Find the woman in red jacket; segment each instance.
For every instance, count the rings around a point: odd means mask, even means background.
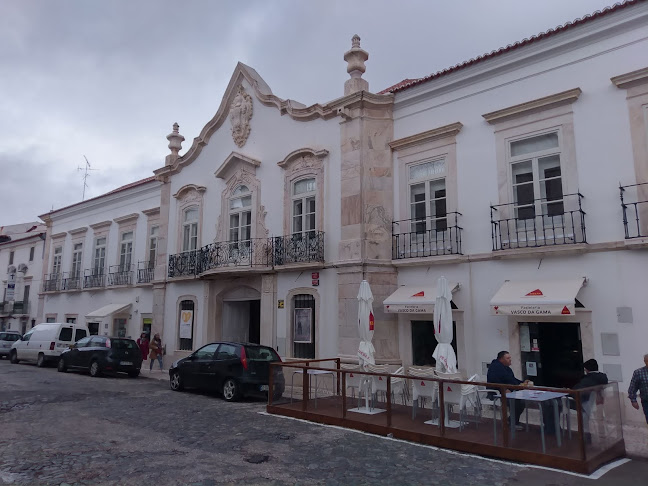
[[[149,341],[146,333],[144,331],[136,342],[141,352],[143,360],[147,360],[149,352]]]

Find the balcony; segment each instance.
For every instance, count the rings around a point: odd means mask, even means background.
[[[108,285],[112,286],[119,285],[128,285],[132,284],[133,278],[133,265],[116,265],[109,267],[108,278]]]
[[[61,286],[62,290],[81,290],[81,280],[79,272],[69,272],[63,274],[62,284]]]
[[[267,238],[261,238],[239,241],[216,242],[198,249],[169,256],[168,273],[169,278],[184,276],[196,275],[212,269],[225,268],[235,268],[272,267],[291,264],[324,262],[324,232],[318,231],[312,231],[299,234]]]
[[[625,233],[625,239],[648,237],[648,183],[633,184],[635,185],[620,186],[620,196],[623,215],[623,221]]]
[[[24,315],[29,314],[30,309],[29,302],[30,301],[14,301],[13,304],[12,313],[15,314],[20,315]]]
[[[410,219],[392,222],[392,259],[419,258],[446,255],[462,255],[462,228],[458,224],[458,220],[462,213],[452,212],[446,214],[442,217]]]
[[[86,269],[84,272],[84,288],[97,288],[104,287],[105,285],[106,278],[104,269]]]
[[[139,261],[137,268],[137,283],[149,283],[154,280],[155,262],[153,261]]]
[[[271,238],[272,242],[272,250],[273,264],[277,266],[289,264],[303,263],[324,262],[324,232],[318,231],[307,232],[290,235]]]
[[[582,208],[582,201],[583,197],[579,192],[552,199],[547,198],[531,200],[524,203],[511,203],[491,206],[492,247],[494,251],[508,249],[587,243],[585,221],[585,213]]]
[[[53,273],[46,275],[43,285],[43,292],[50,292],[59,291],[61,288],[61,273]]]

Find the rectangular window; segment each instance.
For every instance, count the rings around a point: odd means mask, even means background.
[[[66,323],[68,323],[75,324],[76,322],[76,318],[72,317],[67,317],[66,319]]]
[[[133,238],[133,232],[127,232],[122,234],[121,240],[120,255],[120,271],[123,272],[129,271],[131,266],[132,260]]]
[[[60,341],[72,341],[73,331],[72,327],[64,327],[66,328],[62,328],[58,337],[59,342]]]
[[[104,275],[105,262],[106,242],[106,237],[102,237],[95,240],[95,246],[93,266],[93,275]]]
[[[29,300],[30,289],[30,285],[25,285],[24,287],[23,300],[23,308],[25,313],[27,313],[27,307]]]
[[[71,273],[71,278],[79,278],[81,273],[82,259],[82,253],[83,243],[76,243],[73,248],[72,262]]]
[[[60,274],[61,268],[62,251],[62,247],[59,246],[54,248],[54,253],[52,270],[52,274],[56,275]]]
[[[182,251],[192,251],[197,249],[198,243],[198,208],[190,208],[184,212],[183,235],[183,244]]]
[[[308,179],[303,179],[298,181],[293,184],[292,208],[292,235],[300,235],[306,232],[312,232],[316,230],[316,179],[312,178]]]
[[[46,317],[46,322],[48,323],[52,323],[56,322],[55,319],[55,317]]]
[[[514,209],[514,217],[523,224],[525,220],[532,220],[539,216],[542,226],[557,224],[555,217],[562,218],[564,212],[562,174],[561,169],[561,155],[558,131],[509,142],[509,157],[511,164],[511,175]]]
[[[76,329],[75,332],[75,339],[74,337],[75,342],[79,341],[81,339],[85,338],[87,334],[85,329]]]
[[[441,232],[448,230],[447,215],[446,186],[445,177],[438,177],[445,173],[445,160],[441,159],[411,166],[409,170],[410,186],[410,204],[411,232],[418,235],[425,235],[428,231]]]
[[[14,251],[11,251],[9,254],[9,264],[12,265],[14,261]]]
[[[29,261],[32,262],[34,260],[35,248],[36,247],[31,247],[30,250]]]
[[[148,268],[154,268],[156,260],[159,228],[155,226],[150,229],[149,241],[148,262]]]

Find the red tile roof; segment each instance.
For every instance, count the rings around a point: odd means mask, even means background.
[[[95,197],[60,208],[49,212],[42,216],[51,215],[56,213],[90,201],[96,200],[103,197],[120,192],[151,182],[155,180],[155,175],[147,178],[133,182],[117,188],[113,190]]]
[[[413,79],[406,79],[390,87],[379,92],[378,94],[396,93],[443,76],[514,50],[530,44],[538,42],[544,39],[560,33],[577,26],[581,25],[630,6],[646,0],[625,0],[624,2],[615,4],[600,11],[596,11],[591,14],[548,30],[539,34],[491,52],[458,64],[421,78]]]

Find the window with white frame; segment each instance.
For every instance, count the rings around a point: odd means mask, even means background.
[[[292,232],[293,236],[301,236],[308,232],[314,232],[316,228],[316,178],[300,179],[292,184]]]
[[[62,250],[62,246],[58,246],[54,248],[54,254],[52,268],[52,274],[56,276],[60,274],[61,270]]]
[[[95,240],[94,256],[93,265],[93,275],[100,275],[104,274],[105,261],[106,245],[106,237],[100,237]]]
[[[446,166],[445,159],[437,159],[409,166],[408,170],[409,198],[411,225],[410,231],[419,234],[424,234],[429,231],[443,232],[448,228],[447,220],[446,185],[445,177],[446,173]]]
[[[121,235],[120,255],[119,264],[121,272],[125,272],[130,270],[131,265],[132,261],[133,237],[133,231],[125,232]]]
[[[553,131],[542,134],[509,142],[508,152],[511,169],[511,176],[514,210],[516,220],[528,220],[540,215],[546,224],[551,223],[554,217],[562,217],[564,212],[560,141],[559,132]]]
[[[72,263],[71,272],[71,278],[79,278],[81,271],[82,261],[83,243],[76,243],[73,247]]]
[[[14,251],[10,251],[9,256],[9,265],[12,265],[14,261]]]
[[[35,248],[36,247],[31,247],[30,250],[29,261],[32,262],[34,260]]]
[[[154,268],[156,260],[158,240],[159,228],[158,226],[154,226],[150,228],[149,235],[148,258],[148,268]]]
[[[183,243],[182,250],[183,252],[196,250],[198,246],[198,227],[199,211],[197,207],[192,207],[185,210],[183,214]]]
[[[248,187],[244,185],[240,185],[234,191],[229,201],[229,238],[230,242],[247,242],[248,244],[251,237],[251,232],[252,214],[251,210],[252,202],[252,196]]]

